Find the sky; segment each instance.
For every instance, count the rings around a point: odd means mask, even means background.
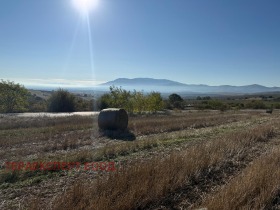
[[[10,80],[27,85],[50,85],[89,86],[120,78],[132,78],[143,77],[172,80],[188,84],[229,85],[243,85],[258,84],[268,86],[280,86],[280,0],[100,0],[94,9],[90,10],[87,15],[80,12],[73,4],[72,0],[0,0],[0,79]]]

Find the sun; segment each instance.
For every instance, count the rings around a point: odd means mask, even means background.
[[[72,0],[74,7],[83,15],[85,15],[89,13],[89,11],[97,7],[98,3],[99,0]]]

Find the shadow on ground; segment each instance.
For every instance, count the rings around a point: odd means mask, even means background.
[[[128,130],[101,130],[99,131],[101,136],[105,136],[111,139],[127,141],[132,141],[136,139],[136,136],[131,132],[127,129]]]

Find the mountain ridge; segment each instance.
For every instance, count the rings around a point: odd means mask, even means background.
[[[146,89],[150,89],[152,88],[158,91],[159,90],[163,89],[167,90],[170,89],[170,92],[179,91],[193,92],[202,93],[254,93],[269,92],[273,92],[280,91],[280,87],[267,87],[262,85],[256,84],[238,86],[230,85],[226,85],[212,86],[204,84],[189,84],[181,83],[176,81],[165,79],[143,78],[135,78],[131,79],[127,78],[119,78],[102,84],[99,86],[121,86],[124,88],[132,89],[136,89],[140,87]]]

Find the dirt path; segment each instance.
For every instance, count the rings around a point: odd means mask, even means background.
[[[61,117],[78,116],[94,116],[99,114],[100,113],[96,111],[94,112],[80,112],[62,113],[55,113],[45,112],[31,113],[25,112],[27,113],[16,113],[0,114],[0,118],[19,118],[26,117],[30,118],[47,117]]]

